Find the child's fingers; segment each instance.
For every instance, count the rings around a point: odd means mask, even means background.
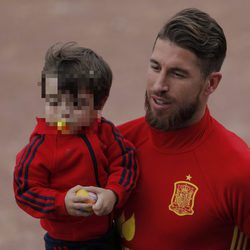
[[[92,210],[91,212],[83,210],[75,210],[74,212],[74,216],[82,216],[87,217],[93,214]]]
[[[84,188],[84,189],[90,192],[92,192],[98,194],[102,192],[103,190],[103,188],[101,188],[93,186],[86,186],[82,188]]]
[[[92,208],[95,214],[99,216],[100,215],[102,215],[103,205],[103,200],[102,199],[98,199],[96,203],[92,206]]]
[[[84,188],[80,185],[76,185],[78,186],[75,186],[69,190],[72,192],[76,192],[82,188]]]
[[[72,198],[72,202],[77,203],[89,203],[89,197],[81,196],[75,196],[73,197]]]

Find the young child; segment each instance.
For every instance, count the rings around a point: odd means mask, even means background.
[[[80,47],[75,42],[70,42],[63,45],[55,44],[48,50],[45,59],[45,63],[42,73],[42,98],[45,98],[45,119],[38,118],[36,127],[30,137],[29,143],[18,153],[14,173],[14,187],[16,202],[22,209],[32,216],[40,219],[41,225],[47,232],[44,237],[46,249],[93,249],[108,250],[117,249],[114,245],[114,239],[112,234],[113,208],[122,206],[135,186],[138,176],[138,172],[133,145],[123,138],[117,128],[109,121],[99,115],[109,94],[112,80],[112,71],[106,62],[92,50]],[[77,192],[84,187],[90,193],[88,197],[78,196]]]

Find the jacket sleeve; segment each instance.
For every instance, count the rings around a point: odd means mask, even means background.
[[[138,163],[136,158],[135,149],[132,143],[127,140],[123,137],[118,129],[110,122],[102,117],[102,134],[104,138],[103,141],[109,142],[107,146],[106,154],[109,162],[109,176],[107,184],[105,188],[111,190],[115,192],[118,198],[116,206],[118,208],[122,207],[128,198],[131,192],[135,187],[138,179],[139,173]]]
[[[16,201],[19,207],[32,216],[38,218],[54,218],[59,216],[57,215],[67,215],[64,203],[64,198],[67,192],[60,192],[50,188],[50,180],[51,172],[50,170],[53,165],[53,155],[44,135],[35,135],[31,137],[29,144],[21,151],[17,154],[16,161],[16,165],[14,171],[14,192]]]

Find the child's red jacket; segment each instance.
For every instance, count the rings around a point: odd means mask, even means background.
[[[110,228],[112,221],[112,215],[103,216],[77,217],[68,215],[65,206],[64,199],[68,190],[76,185],[89,186],[98,186],[110,189],[116,193],[118,200],[116,207],[121,207],[128,197],[131,191],[135,186],[138,175],[138,170],[135,158],[135,153],[133,145],[122,137],[118,129],[110,122],[103,118],[98,122],[90,130],[74,135],[67,135],[59,133],[54,127],[47,126],[44,119],[37,119],[38,122],[30,138],[30,142],[17,155],[14,173],[14,183],[15,197],[18,205],[26,212],[32,216],[40,219],[42,227],[53,237],[57,239],[76,241],[82,241],[96,238],[104,234]]]

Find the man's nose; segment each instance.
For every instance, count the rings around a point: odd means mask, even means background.
[[[158,74],[154,82],[152,87],[153,91],[158,92],[168,92],[169,90],[169,83],[167,78],[164,72],[162,72]]]

